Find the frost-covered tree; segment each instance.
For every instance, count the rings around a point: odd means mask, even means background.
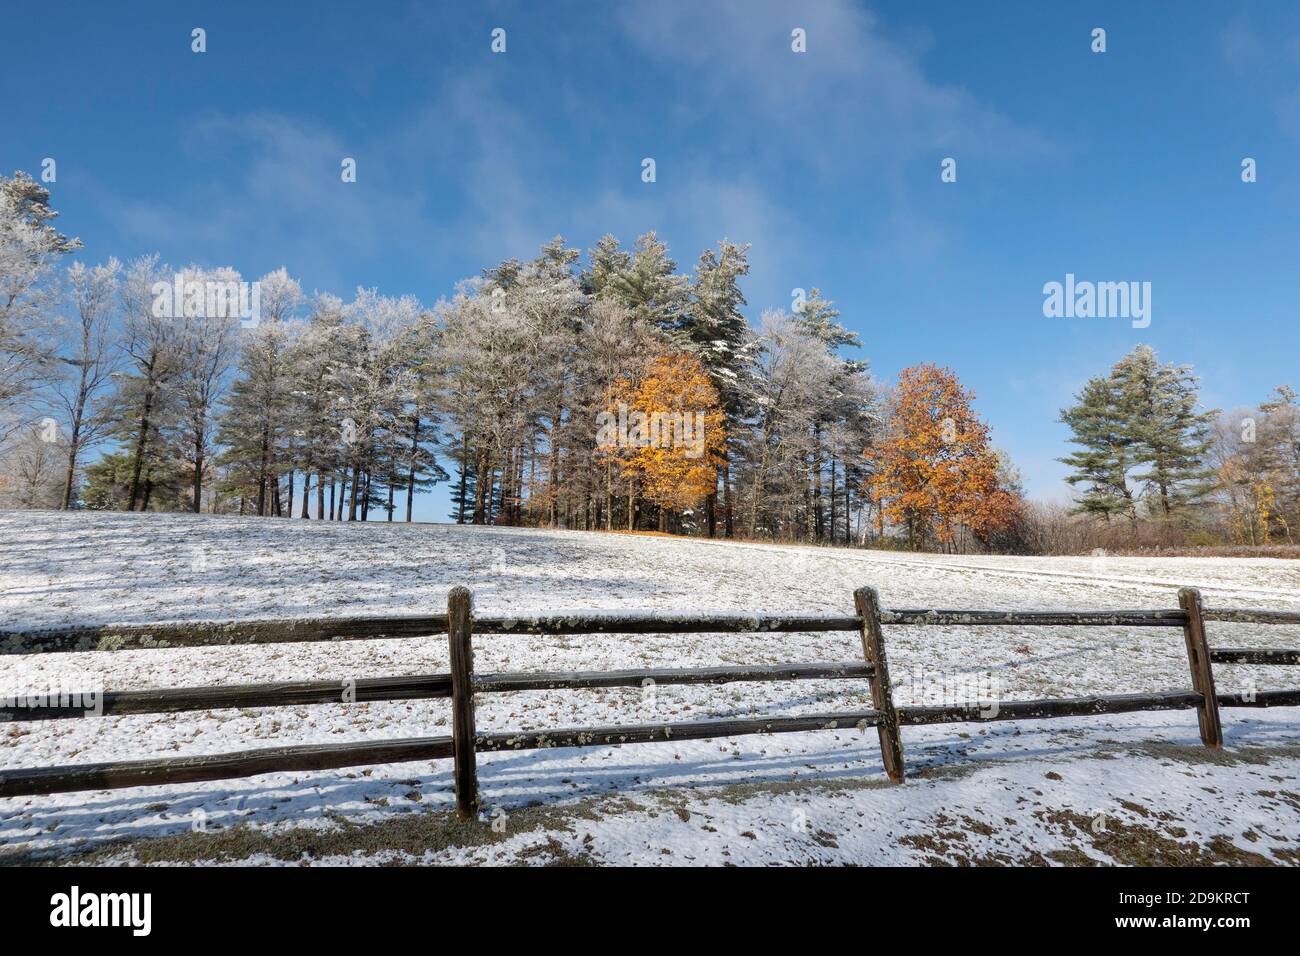
[[[67,447],[66,437],[57,429],[49,427],[49,422],[38,422],[22,426],[0,450],[0,508],[58,508],[62,498],[63,465],[66,461]]]
[[[399,459],[402,449],[398,423],[416,400],[417,380],[403,353],[423,310],[417,300],[409,296],[395,299],[379,295],[375,290],[360,289],[349,310],[350,319],[343,363],[335,371],[335,382],[344,401],[344,457],[350,480],[348,520],[366,520],[391,463]]]
[[[1265,473],[1273,476],[1275,502],[1274,525],[1288,542],[1293,542],[1300,531],[1300,394],[1291,386],[1283,385],[1276,388],[1272,397],[1259,405],[1261,419],[1256,428],[1258,441],[1262,448],[1261,467]]]
[[[628,526],[630,515],[615,515],[619,499],[630,504],[632,492],[627,475],[616,466],[617,456],[612,454],[597,455],[597,412],[608,407],[609,397],[622,381],[640,381],[647,364],[654,358],[671,350],[671,344],[658,327],[613,299],[595,299],[584,312],[578,339],[581,346],[575,365],[574,410],[569,419],[566,442],[583,464],[589,485],[591,520],[584,524],[588,527]]]
[[[808,537],[810,468],[818,425],[825,420],[825,409],[841,365],[820,340],[809,332],[798,319],[777,311],[764,312],[755,350],[756,360],[745,381],[747,404],[755,409],[753,420],[738,442],[743,460],[741,488],[748,536]]]
[[[80,240],[63,235],[51,223],[59,214],[49,206],[49,191],[23,172],[17,171],[10,177],[0,177],[0,442],[30,421],[30,400],[49,372],[52,347],[47,319],[55,310],[53,300],[55,293],[48,282],[55,260],[81,246]]]
[[[199,513],[202,506],[205,474],[210,470],[213,451],[216,410],[228,384],[228,376],[236,357],[240,324],[237,317],[227,314],[185,316],[181,322],[177,346],[179,367],[173,386],[176,406],[176,444],[179,456],[191,471],[191,505],[193,513]],[[230,268],[207,270],[191,267],[182,273],[183,280],[227,287],[242,281],[239,273]]]
[[[836,540],[837,507],[836,472],[841,461],[860,461],[860,450],[847,447],[859,443],[865,448],[871,436],[872,411],[870,405],[874,394],[867,376],[865,363],[837,358],[840,348],[861,346],[860,338],[837,321],[840,313],[816,286],[797,311],[797,320],[806,333],[821,343],[829,355],[835,356],[834,371],[821,391],[821,407],[814,423],[810,466],[811,488],[809,496],[809,536],[814,540]],[[846,521],[852,501],[846,500],[842,515]],[[844,490],[851,488],[846,478]]]
[[[1080,392],[1074,406],[1062,412],[1061,420],[1072,428],[1072,442],[1082,447],[1061,460],[1073,469],[1066,481],[1085,488],[1075,504],[1079,511],[1107,518],[1123,514],[1133,522],[1144,516],[1165,523],[1187,523],[1214,487],[1206,458],[1212,443],[1211,424],[1216,413],[1199,409],[1196,378],[1189,367],[1160,363],[1151,347],[1140,345],[1114,366],[1108,376],[1091,379]]]
[[[148,510],[156,477],[172,469],[174,456],[169,440],[176,421],[177,408],[172,387],[181,368],[183,327],[170,310],[159,308],[154,289],[160,284],[169,285],[173,283],[173,270],[160,265],[156,254],[131,261],[120,284],[124,329],[123,350],[126,357],[126,370],[116,376],[116,387],[107,412],[114,436],[129,448],[130,472],[125,510]]]
[[[690,286],[688,278],[678,273],[676,264],[653,230],[637,238],[631,255],[620,252],[616,240],[606,235],[591,253],[592,266],[584,278],[596,298],[613,300],[631,311],[638,319],[652,324],[666,331],[677,330],[690,305]]]
[[[113,320],[116,312],[120,262],[111,258],[107,264],[89,267],[78,261],[67,270],[65,308],[61,323],[56,363],[62,373],[53,385],[53,399],[68,430],[67,445],[68,452],[60,507],[65,510],[72,507],[80,455],[106,437],[111,419],[103,414],[99,401],[121,365],[121,354],[117,345]]]
[[[506,287],[495,282],[466,285],[443,311],[441,340],[447,371],[442,399],[451,431],[464,437],[461,444],[468,458],[461,467],[473,469],[475,494],[469,520],[475,524],[490,523],[494,509],[493,498],[497,472],[507,465],[510,452],[526,443],[532,412],[525,401],[533,356],[533,339],[524,313],[513,293],[517,285]]]
[[[1190,367],[1159,363],[1153,349],[1141,345],[1115,367],[1129,413],[1130,429],[1136,441],[1137,463],[1143,469],[1134,476],[1143,485],[1152,509],[1162,521],[1187,520],[1192,507],[1202,501],[1212,490],[1211,474],[1206,463],[1206,454],[1211,442],[1209,426],[1217,412],[1199,410],[1198,381]]]
[[[1071,428],[1072,434],[1070,441],[1081,447],[1060,460],[1072,470],[1065,480],[1079,490],[1075,500],[1076,511],[1109,520],[1117,516],[1124,516],[1136,522],[1138,496],[1129,479],[1136,460],[1136,439],[1129,426],[1120,383],[1115,377],[1099,377],[1088,380],[1079,392],[1074,405],[1062,411],[1060,421]]]
[[[257,325],[242,329],[237,375],[225,400],[219,424],[218,441],[223,447],[220,462],[228,468],[222,490],[244,501],[251,498],[256,515],[283,516],[286,512],[280,493],[279,478],[290,465],[290,415],[293,393],[292,346],[302,327],[296,320],[296,312],[303,299],[299,284],[282,269],[261,278],[261,316]]]
[[[696,265],[691,291],[689,311],[678,320],[676,330],[704,364],[721,399],[729,435],[739,435],[741,422],[751,410],[745,406],[742,379],[752,358],[752,332],[740,308],[747,304],[739,285],[740,278],[749,272],[748,247],[722,240],[717,251],[708,248],[702,252]],[[719,467],[723,498],[723,526],[726,537],[734,535],[733,492],[731,477],[733,450],[729,443]],[[717,491],[706,499],[708,533],[712,536],[715,532]]]
[[[1256,545],[1282,541],[1293,544],[1300,527],[1300,402],[1294,389],[1288,386],[1279,386],[1272,397],[1255,408],[1240,409],[1221,416],[1215,424],[1211,457],[1218,483],[1218,494],[1227,535],[1233,542]]]
[[[345,403],[338,391],[339,381],[337,370],[343,362],[344,330],[344,305],[338,297],[322,293],[313,297],[307,323],[293,344],[289,360],[292,380],[291,391],[290,429],[294,437],[294,465],[305,475],[300,517],[308,519],[311,484],[314,475],[318,519],[323,520],[327,517],[327,489],[329,515],[333,518],[335,489],[342,462],[341,450],[342,416],[338,409]]]

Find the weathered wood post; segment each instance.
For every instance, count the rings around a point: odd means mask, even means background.
[[[454,782],[458,817],[462,820],[475,819],[478,811],[478,794],[476,770],[472,634],[473,599],[469,588],[458,586],[451,589],[448,596],[448,625],[452,695]]]
[[[1197,588],[1182,588],[1179,592],[1180,606],[1187,615],[1184,625],[1185,641],[1194,691],[1202,695],[1202,701],[1197,707],[1201,738],[1206,747],[1221,748],[1223,740],[1210,654],[1204,624],[1202,596]]]
[[[874,588],[864,587],[855,591],[854,596],[857,613],[862,619],[861,638],[865,659],[874,669],[871,681],[873,707],[881,716],[877,725],[883,765],[890,779],[896,784],[904,781],[904,763],[898,716],[892,697],[892,689],[883,639],[878,595]]]

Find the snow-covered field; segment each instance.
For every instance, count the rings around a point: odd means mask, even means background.
[[[851,730],[630,746],[479,755],[481,797],[494,826],[454,824],[449,761],[267,776],[202,784],[0,800],[0,857],[13,861],[53,852],[93,861],[426,862],[597,862],[621,864],[1015,862],[1300,862],[1300,708],[1225,710],[1226,750],[1217,756],[1200,747],[1194,712],[904,728],[908,784],[886,784],[874,731]],[[0,512],[0,630],[102,623],[440,612],[452,584],[471,586],[482,614],[587,608],[851,613],[853,588],[874,585],[885,607],[1004,608],[1173,608],[1178,586],[1200,586],[1207,606],[1300,609],[1300,563],[1273,559],[951,557],[533,530],[309,522],[188,516]],[[897,703],[933,703],[938,687],[993,688],[1007,699],[1188,688],[1190,679],[1178,629],[886,627]],[[448,700],[199,712],[4,725],[0,769],[217,752],[277,745],[449,734]],[[0,657],[0,690],[78,684],[111,690],[301,679],[346,679],[447,670],[446,639],[421,639]],[[868,689],[849,680],[694,686],[480,695],[477,729],[492,731],[762,714],[783,715],[870,707]],[[855,633],[482,638],[474,645],[477,670],[587,670],[861,659]],[[1300,628],[1210,624],[1212,644],[1298,647]],[[1217,666],[1220,691],[1295,686],[1300,668]]]

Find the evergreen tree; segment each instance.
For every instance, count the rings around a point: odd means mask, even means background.
[[[474,503],[477,498],[476,485],[477,477],[472,463],[476,458],[470,448],[467,435],[462,437],[462,444],[456,460],[456,478],[451,487],[450,497],[452,510],[447,517],[459,524],[465,524],[472,515]]]
[[[813,423],[813,441],[807,470],[810,478],[807,537],[812,540],[834,539],[836,495],[833,488],[836,464],[834,456],[830,460],[830,515],[824,505],[824,486],[826,466],[825,435],[840,423],[854,418],[860,427],[863,408],[852,386],[854,377],[865,370],[865,363],[837,358],[837,367],[823,394],[826,399]],[[810,336],[823,344],[829,354],[835,355],[841,347],[861,347],[859,336],[836,321],[840,314],[831,301],[823,298],[820,289],[815,286],[797,311],[799,324]]]
[[[611,299],[625,306],[639,319],[653,324],[665,331],[677,330],[690,305],[690,290],[687,277],[677,274],[676,262],[668,255],[667,246],[658,239],[653,230],[637,238],[632,256],[618,251],[617,242],[610,237],[604,237],[592,253],[592,269],[586,276],[586,283],[598,298]]]
[[[859,336],[836,321],[840,314],[831,301],[823,298],[820,288],[813,287],[810,294],[797,311],[797,317],[800,323],[811,335],[825,343],[830,350],[835,351],[843,347],[861,347],[862,343]]]
[[[1124,513],[1134,522],[1139,516],[1138,501],[1143,503],[1146,516],[1166,523],[1191,520],[1193,506],[1201,502],[1213,488],[1206,460],[1211,443],[1210,425],[1215,413],[1198,411],[1197,381],[1188,366],[1161,365],[1151,347],[1140,345],[1113,367],[1108,377],[1091,379],[1077,397],[1076,405],[1063,411],[1060,419],[1073,430],[1072,440],[1083,447],[1060,461],[1074,469],[1066,481],[1087,486],[1075,505],[1077,511],[1107,518]]]
[[[294,465],[304,476],[300,518],[310,517],[311,482],[314,475],[317,520],[325,520],[333,504],[332,496],[327,509],[326,488],[333,487],[341,465],[342,414],[338,411],[344,401],[338,386],[338,371],[344,360],[344,305],[338,297],[319,293],[314,297],[306,326],[291,348],[289,357],[292,398],[289,416],[294,437]]]
[[[226,400],[217,439],[224,448],[220,462],[228,468],[222,491],[254,500],[257,516],[281,515],[279,476],[289,459],[289,433],[292,402],[291,350],[294,336],[299,330],[295,324],[264,317],[257,327],[245,329],[237,377]]]
[[[741,309],[747,302],[739,287],[739,278],[749,273],[748,245],[741,246],[723,239],[717,252],[709,248],[702,252],[696,265],[689,313],[680,317],[675,328],[681,338],[702,361],[721,399],[728,435],[737,434],[749,411],[744,401],[742,378],[753,358],[754,336]],[[734,490],[730,474],[734,450],[729,440],[718,468],[722,486],[724,531],[726,538],[734,535]],[[706,499],[707,524],[710,537],[715,533],[717,490]]]
[[[1062,411],[1060,420],[1072,429],[1071,442],[1083,447],[1060,460],[1073,470],[1065,480],[1073,486],[1085,486],[1075,502],[1076,511],[1109,520],[1122,515],[1137,520],[1136,498],[1127,478],[1136,454],[1119,384],[1114,378],[1109,376],[1090,379],[1077,396],[1075,405]]]
[[[1198,383],[1189,366],[1160,365],[1151,347],[1139,346],[1116,367],[1136,452],[1136,465],[1146,468],[1133,476],[1143,484],[1150,512],[1161,521],[1190,520],[1191,506],[1200,503],[1212,490],[1211,473],[1206,464],[1207,453],[1212,441],[1210,431],[1215,411],[1198,412]]]
[[[621,249],[618,241],[614,236],[607,234],[598,241],[597,245],[588,251],[589,266],[581,275],[582,292],[596,299],[626,302],[626,298],[620,291],[622,278],[630,271],[631,257],[629,253]]]

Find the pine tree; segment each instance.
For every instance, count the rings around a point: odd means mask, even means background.
[[[677,267],[665,244],[658,239],[653,230],[637,238],[631,256],[618,251],[616,242],[610,237],[604,237],[592,253],[593,261],[592,270],[585,277],[586,283],[598,298],[611,299],[625,306],[639,319],[653,324],[665,331],[672,331],[678,328],[690,305],[690,290],[688,280],[676,272]]]
[[[452,486],[450,495],[452,510],[447,517],[459,524],[465,524],[473,512],[474,502],[477,498],[476,487],[477,477],[472,463],[477,457],[471,450],[467,435],[463,435],[461,444],[456,459],[456,477]]]
[[[832,487],[829,501],[831,505],[829,521],[823,503],[823,488],[826,468],[825,453],[825,432],[836,427],[838,422],[860,416],[861,411],[851,386],[854,377],[865,370],[865,363],[837,359],[839,367],[828,383],[825,393],[827,400],[813,423],[813,440],[808,469],[810,480],[807,537],[811,540],[825,540],[830,523],[830,538],[834,538],[834,515],[835,495]],[[861,347],[860,338],[836,321],[840,314],[831,301],[823,298],[820,288],[814,287],[798,310],[798,321],[810,336],[823,343],[828,353],[835,355],[841,347]],[[832,457],[830,464],[832,486],[834,482],[835,461]],[[841,401],[833,400],[838,395]]]
[[[713,249],[704,249],[696,265],[689,312],[679,318],[675,328],[678,335],[700,358],[721,398],[729,433],[738,433],[742,421],[750,411],[745,404],[741,380],[753,355],[753,334],[741,310],[746,301],[739,287],[739,278],[749,273],[748,245],[740,246],[723,239],[716,254]],[[719,468],[723,497],[723,525],[726,538],[734,535],[734,492],[731,476],[732,449],[727,447]],[[715,533],[716,513],[716,489],[706,504],[709,536]]]
[[[280,473],[291,460],[290,444],[293,401],[293,344],[302,327],[286,312],[268,315],[264,313],[261,322],[255,327],[244,329],[237,377],[225,401],[225,410],[220,421],[218,440],[224,447],[220,462],[228,468],[223,491],[255,500],[255,513],[260,516],[282,515],[279,484]]]
[[[1144,483],[1148,498],[1153,499],[1151,509],[1161,521],[1190,520],[1192,506],[1201,502],[1212,490],[1211,473],[1206,464],[1206,456],[1211,443],[1210,426],[1216,411],[1198,412],[1197,380],[1189,366],[1160,365],[1151,347],[1140,346],[1116,366],[1125,404],[1130,411],[1130,430],[1137,448],[1136,463],[1146,469],[1135,474],[1135,479]]]
[[[319,294],[314,297],[306,326],[291,347],[289,359],[292,397],[289,418],[294,436],[294,466],[304,474],[304,481],[300,517],[309,518],[311,481],[314,475],[317,519],[327,519],[326,488],[331,487],[341,466],[341,421],[340,406],[345,403],[338,387],[338,370],[344,360],[344,307],[341,300],[330,294]]]
[[[1098,516],[1106,520],[1122,515],[1137,520],[1137,500],[1127,478],[1135,462],[1136,453],[1120,386],[1114,376],[1090,379],[1077,396],[1075,405],[1062,411],[1060,420],[1072,429],[1071,441],[1082,448],[1059,460],[1073,470],[1066,480],[1073,486],[1085,485],[1075,504],[1077,512]]]
[[[810,334],[826,344],[829,349],[835,351],[845,346],[862,347],[860,337],[836,321],[840,314],[831,301],[823,298],[821,290],[814,286],[810,294],[803,302],[797,313],[798,320]]]
[[[596,299],[626,303],[627,299],[620,290],[624,288],[621,283],[631,268],[631,257],[629,253],[621,249],[618,239],[606,233],[588,253],[589,266],[581,275],[582,292]]]
[[[1073,430],[1072,440],[1083,448],[1061,460],[1075,470],[1066,480],[1087,487],[1076,503],[1076,511],[1107,517],[1126,513],[1133,522],[1143,515],[1165,524],[1191,521],[1196,506],[1213,490],[1212,471],[1206,463],[1215,411],[1198,412],[1197,381],[1188,366],[1161,365],[1150,346],[1140,345],[1114,366],[1107,377],[1089,380],[1073,407],[1063,411],[1061,420]]]

